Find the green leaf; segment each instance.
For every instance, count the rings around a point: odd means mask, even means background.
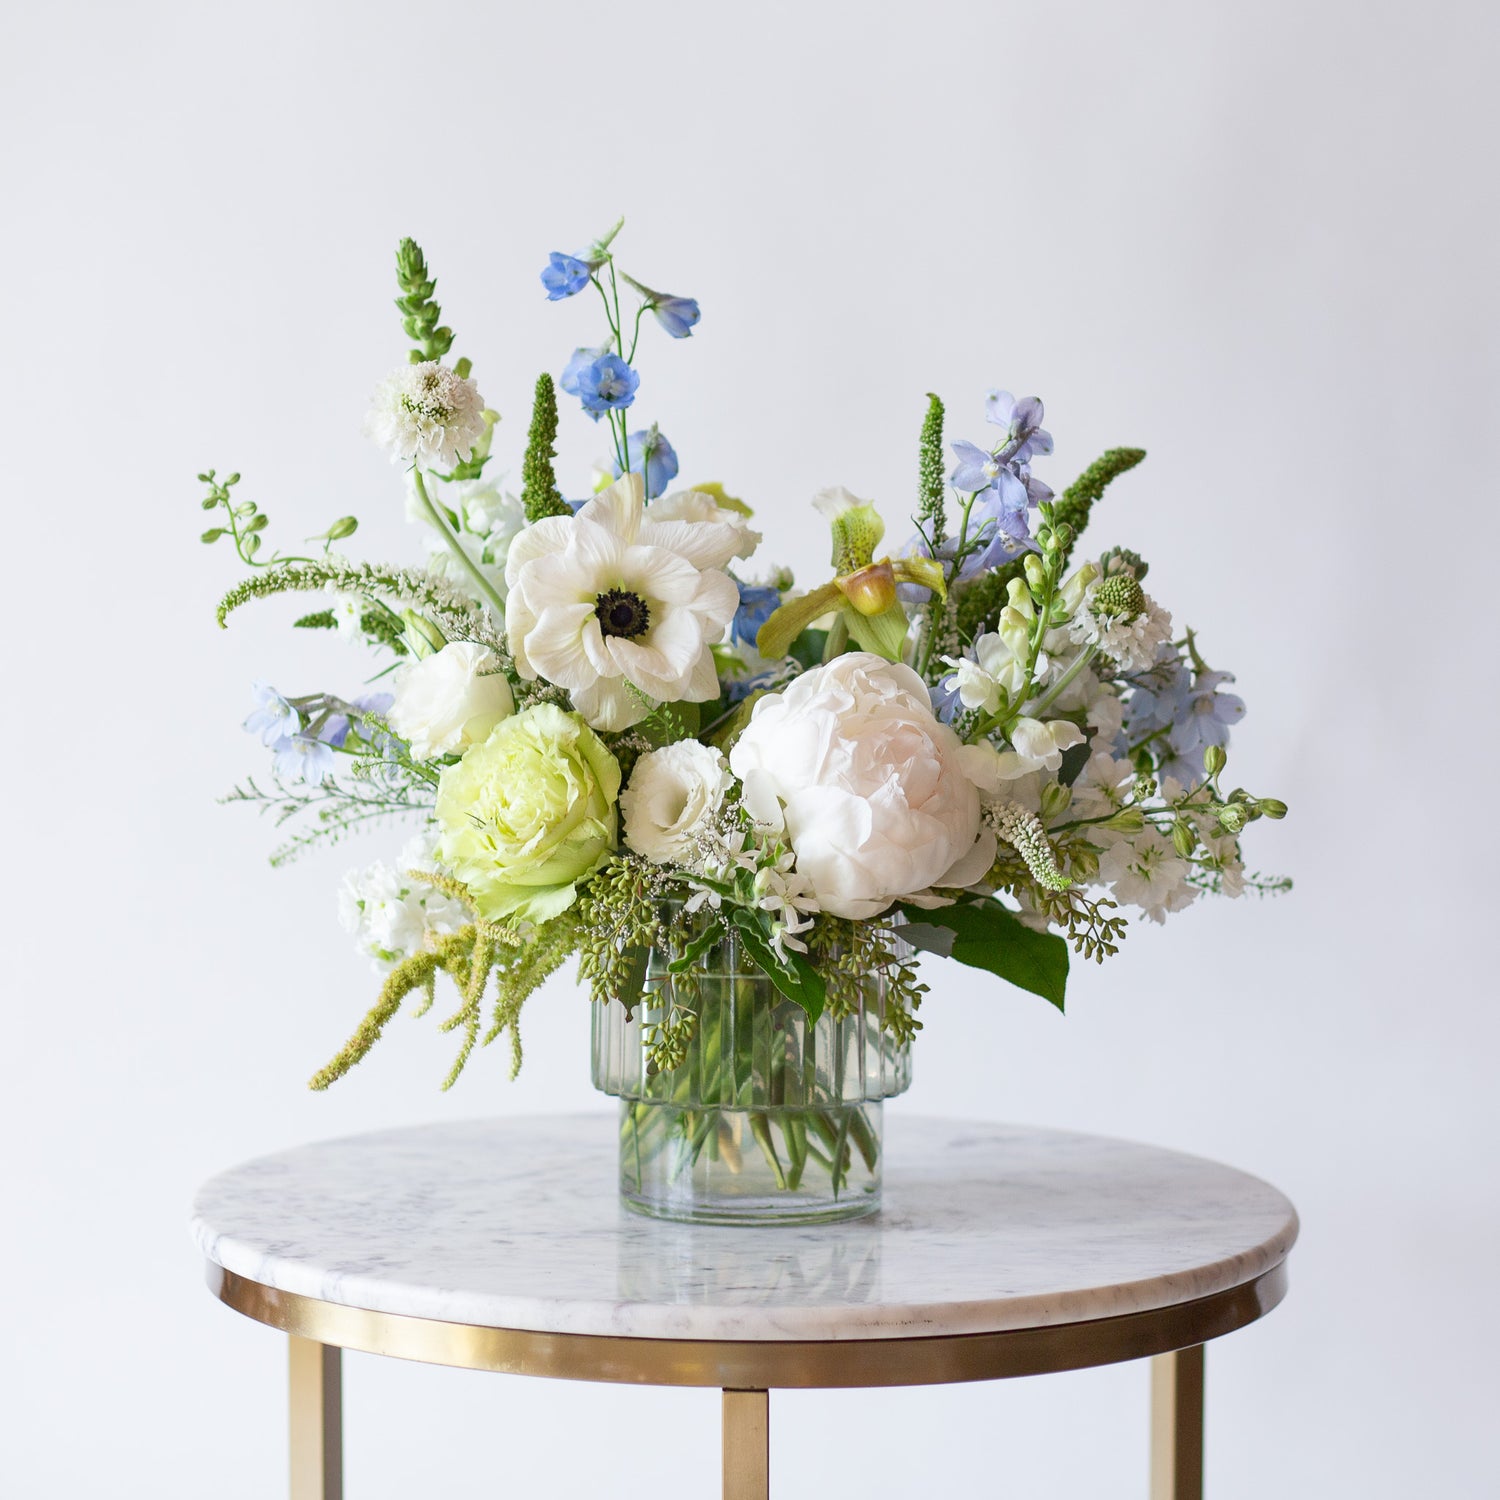
[[[1082,743],[1071,747],[1063,753],[1058,772],[1058,780],[1062,785],[1071,787],[1078,779],[1092,754],[1092,746],[1090,741],[1086,740]]]
[[[806,670],[810,670],[822,664],[828,632],[823,630],[809,629],[803,631],[793,644],[789,654]]]
[[[645,946],[635,945],[626,952],[618,990],[610,999],[621,1002],[628,1018],[642,999],[647,971],[649,952]]]
[[[986,899],[929,910],[905,903],[899,907],[909,922],[899,930],[902,938],[916,948],[948,956],[964,964],[991,972],[1024,990],[1041,996],[1063,1012],[1070,953],[1065,939],[1055,934],[1033,930],[997,901]]]
[[[660,748],[684,739],[695,737],[700,726],[699,704],[690,702],[660,704],[648,717],[633,726],[632,732],[638,734],[654,748]]]
[[[789,949],[785,965],[779,960],[756,914],[742,908],[732,908],[729,915],[744,947],[756,964],[764,971],[781,994],[804,1009],[810,1020],[816,1021],[822,1013],[826,1000],[826,989],[822,978],[802,954]]]

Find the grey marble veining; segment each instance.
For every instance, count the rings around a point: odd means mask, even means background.
[[[914,1117],[887,1110],[884,1208],[869,1220],[805,1228],[686,1227],[644,1219],[622,1210],[616,1196],[616,1124],[609,1115],[489,1119],[392,1130],[311,1145],[246,1163],[208,1181],[194,1203],[192,1232],[209,1261],[272,1288],[366,1309],[484,1326],[639,1337],[836,1340],[1000,1331],[1105,1317],[1193,1300],[1249,1281],[1284,1259],[1298,1232],[1293,1205],[1265,1182],[1213,1162],[1131,1143],[1065,1132]]]

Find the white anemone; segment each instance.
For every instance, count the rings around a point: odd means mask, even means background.
[[[745,540],[736,527],[721,521],[654,520],[645,506],[642,476],[631,473],[589,501],[575,516],[546,517],[525,529],[512,542],[506,564],[508,638],[519,674],[530,680],[540,676],[566,689],[578,711],[593,728],[616,732],[644,719],[662,702],[714,700],[720,690],[711,649],[738,608],[738,586],[721,570]]]

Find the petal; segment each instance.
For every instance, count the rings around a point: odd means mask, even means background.
[[[544,518],[523,528],[511,541],[506,564],[506,588],[514,588],[521,569],[527,563],[545,554],[565,547],[574,529],[575,517],[554,516]]]
[[[644,505],[644,480],[640,474],[628,471],[620,479],[586,503],[578,515],[580,519],[586,519],[604,527],[627,542],[635,542],[641,524]]]
[[[640,693],[619,678],[600,677],[584,687],[571,691],[574,706],[593,729],[614,732],[625,729],[647,717],[655,706]]]

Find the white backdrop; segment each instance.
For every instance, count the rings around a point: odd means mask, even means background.
[[[956,436],[981,432],[981,393],[994,383],[1044,396],[1058,452],[1038,469],[1059,487],[1109,444],[1142,444],[1152,457],[1101,506],[1093,541],[1130,543],[1152,561],[1151,584],[1249,700],[1231,779],[1291,803],[1290,819],[1251,831],[1252,860],[1298,879],[1293,897],[1197,908],[1076,976],[1069,1016],[959,970],[937,969],[908,1110],[1008,1118],[1116,1133],[1234,1161],[1285,1188],[1305,1219],[1284,1308],[1211,1350],[1207,1476],[1214,1497],[1493,1495],[1496,1043],[1487,931],[1489,758],[1495,741],[1496,13],[1482,4],[690,5],[60,5],[11,9],[3,58],[4,318],[7,995],[3,1053],[5,1357],[0,1372],[0,1488],[7,1496],[269,1496],[282,1484],[282,1340],[211,1302],[182,1224],[196,1182],[233,1161],[308,1139],[426,1118],[604,1107],[586,1081],[587,1003],[563,980],[531,1004],[522,1081],[490,1055],[442,1096],[449,1041],[411,1022],[328,1096],[302,1086],[368,1002],[372,978],[333,922],[337,875],[388,840],[269,872],[270,827],[213,800],[262,755],[241,729],[251,678],[355,687],[362,663],[334,641],[291,640],[279,603],[213,628],[230,558],[199,547],[196,469],[236,469],[289,541],[356,510],[365,555],[411,554],[397,475],[359,435],[368,390],[405,352],[391,303],[395,240],[418,237],[516,464],[533,380],[594,331],[592,309],[542,301],[540,265],[627,212],[627,264],[705,308],[690,344],[647,339],[640,414],[661,419],[691,478],[719,477],[758,506],[770,558],[821,564],[806,497],[839,482],[901,514],[911,494],[923,392],[946,395]],[[350,1497],[713,1493],[716,1396],[530,1382],[349,1359]],[[1146,1370],[1129,1366],[1001,1386],[775,1397],[773,1487],[783,1499],[841,1494],[1145,1495]],[[566,415],[564,484],[581,491],[600,433]]]

